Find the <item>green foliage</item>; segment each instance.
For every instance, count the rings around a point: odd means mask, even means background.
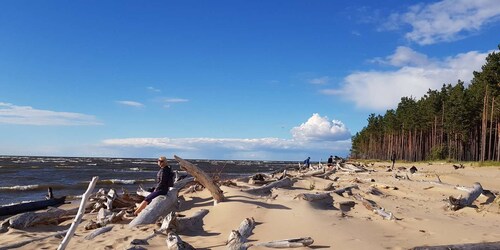
[[[446,146],[439,145],[432,148],[427,160],[434,161],[441,160],[445,160],[448,154],[448,150],[447,150]]]

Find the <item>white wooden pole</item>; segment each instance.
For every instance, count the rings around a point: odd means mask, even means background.
[[[57,249],[58,250],[64,250],[68,244],[71,238],[74,234],[78,225],[79,225],[84,214],[87,201],[93,190],[99,177],[95,176],[96,177],[93,177],[85,193],[83,194],[78,212],[75,218],[66,235],[61,243]]]

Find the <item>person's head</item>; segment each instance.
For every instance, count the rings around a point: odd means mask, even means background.
[[[158,166],[163,168],[164,167],[168,166],[167,160],[165,156],[160,156],[157,160]]]

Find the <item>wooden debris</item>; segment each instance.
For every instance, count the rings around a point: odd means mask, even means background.
[[[81,220],[85,212],[86,203],[90,196],[97,182],[98,178],[96,175],[91,181],[86,191],[83,195],[81,201],[78,211],[78,212],[75,218],[66,235],[61,243],[58,248],[58,250],[64,250],[69,242]]]
[[[199,230],[203,230],[203,218],[208,214],[209,210],[205,209],[201,209],[192,216],[190,217],[178,217],[174,212],[170,212],[163,220],[160,230],[162,232],[172,231],[176,233],[184,233],[188,231],[194,232]]]
[[[324,193],[302,193],[294,197],[294,199],[299,198],[303,200],[309,201],[324,200],[322,199],[332,198],[329,191]]]
[[[113,226],[105,226],[107,227],[102,227],[95,230],[89,234],[83,239],[87,240],[90,240],[101,234],[105,233],[112,230]]]
[[[0,207],[0,217],[3,216],[13,215],[26,212],[35,211],[43,209],[45,209],[50,206],[57,206],[65,203],[66,196],[63,196],[63,197],[44,200],[35,201],[16,204],[13,205],[3,206]]]
[[[259,243],[254,246],[262,246],[272,248],[288,248],[305,247],[310,245],[314,243],[314,240],[310,237],[302,237],[304,238],[299,238],[289,239],[274,241],[263,243]]]
[[[483,189],[480,183],[476,182],[475,184],[474,182],[473,188],[470,192],[469,191],[463,199],[461,195],[457,198],[455,198],[451,196],[449,198],[449,208],[454,211],[458,210],[464,207],[469,206],[483,193]]]
[[[385,219],[390,220],[395,220],[395,219],[394,215],[390,212],[386,212],[385,209],[384,209],[380,207],[373,201],[366,199],[360,195],[355,193],[354,198],[357,200],[361,201],[362,203],[367,209],[376,213]]]
[[[196,180],[210,191],[213,197],[216,202],[220,202],[224,201],[225,198],[221,190],[206,173],[193,164],[175,155],[174,156],[174,157],[179,163],[182,169],[186,170],[191,175],[196,178]]]
[[[176,210],[178,205],[178,201],[177,196],[179,189],[175,188],[171,188],[167,194],[168,195],[161,195],[152,200],[152,202],[136,217],[129,223],[129,227],[132,227],[145,224],[153,224],[157,221],[159,217],[164,216],[170,212]]]
[[[166,241],[167,247],[168,250],[195,250],[195,248],[188,243],[183,241],[182,240],[178,235],[172,232],[168,233]]]
[[[275,181],[261,187],[254,188],[243,190],[242,191],[255,195],[267,195],[271,193],[271,189],[274,188],[278,188],[289,187],[293,186],[294,182],[293,180],[287,177],[281,180]]]
[[[50,208],[44,212],[28,212],[16,215],[8,218],[1,223],[0,226],[2,228],[0,231],[6,232],[9,228],[20,229],[24,229],[39,224],[48,224],[52,223],[57,222],[59,218],[67,213],[67,211],[62,209],[54,208]]]

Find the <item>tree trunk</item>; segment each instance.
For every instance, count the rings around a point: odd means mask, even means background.
[[[174,156],[174,157],[179,163],[182,169],[187,171],[190,174],[202,185],[210,191],[213,197],[216,202],[220,202],[224,201],[225,198],[222,191],[205,172],[193,164],[175,155]]]

